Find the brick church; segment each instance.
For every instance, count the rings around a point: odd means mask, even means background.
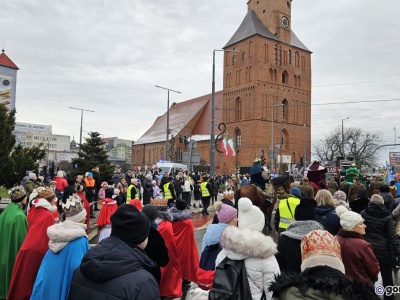
[[[265,156],[268,167],[277,172],[281,164],[296,163],[310,160],[311,148],[311,52],[297,37],[291,29],[291,0],[249,0],[247,13],[239,27],[224,47],[224,63],[223,90],[215,93],[215,135],[219,135],[218,124],[224,122],[228,131],[221,137],[233,138],[236,154],[233,158],[216,151],[215,158],[215,173],[233,173],[239,167],[250,167],[255,157]],[[188,150],[188,136],[197,142],[196,152],[200,152],[201,161],[207,165],[210,161],[211,93],[197,98],[178,103],[172,103],[169,110],[169,138],[173,137],[173,141],[169,144],[168,159],[178,162],[182,161],[183,153]],[[135,143],[132,150],[132,168],[146,165],[151,166],[154,162],[165,158],[167,113],[157,118],[152,126]],[[220,150],[219,141],[216,148]]]

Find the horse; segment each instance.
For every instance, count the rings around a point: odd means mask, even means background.
[[[283,176],[279,176],[270,180],[272,185],[273,185],[274,191],[273,199],[272,203],[266,199],[266,197],[260,192],[259,188],[252,184],[248,184],[243,186],[236,190],[234,194],[235,204],[235,208],[238,208],[238,202],[240,198],[245,197],[249,198],[255,206],[259,207],[264,214],[266,219],[265,223],[269,230],[272,231],[271,223],[272,215],[275,205],[277,201],[277,194],[280,187],[284,188],[284,189],[288,194],[290,191],[290,181],[287,177]]]

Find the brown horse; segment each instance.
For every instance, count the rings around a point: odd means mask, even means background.
[[[269,230],[272,230],[271,224],[272,214],[275,204],[277,201],[277,196],[278,190],[282,187],[288,194],[290,191],[290,181],[284,176],[279,176],[271,180],[274,190],[274,194],[272,203],[264,197],[258,188],[252,184],[245,185],[236,190],[234,195],[235,201],[235,208],[239,207],[238,206],[238,202],[240,198],[245,197],[249,198],[255,206],[259,207],[264,214],[266,218],[266,222],[265,223]]]

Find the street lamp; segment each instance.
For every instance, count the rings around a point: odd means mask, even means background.
[[[168,160],[168,155],[169,137],[169,132],[170,134],[169,125],[169,93],[170,91],[181,94],[181,92],[177,91],[167,88],[156,85],[155,86],[155,87],[163,89],[168,91],[167,104],[167,120],[166,137],[166,141],[165,160]]]
[[[79,152],[81,151],[82,139],[82,132],[83,116],[83,111],[94,112],[95,112],[95,111],[83,109],[79,108],[69,107],[70,109],[81,110],[81,119],[80,134],[80,141]]]
[[[396,144],[396,135],[397,137],[396,131],[396,127],[393,128],[393,129],[395,133],[394,134],[394,144]]]
[[[211,128],[210,149],[210,175],[214,175],[215,163],[215,140],[214,123],[215,119],[214,115],[215,107],[215,53],[216,51],[225,52],[241,52],[238,50],[232,50],[218,49],[214,49],[213,52],[213,56],[212,77],[212,91],[211,112]]]
[[[277,104],[272,106],[272,110],[271,127],[271,152],[270,158],[271,164],[270,168],[273,173],[274,171],[274,166],[273,162],[274,156],[274,143],[273,145],[274,137],[274,108],[277,107],[282,106],[283,109],[284,105],[285,104]],[[282,160],[282,157],[281,158]]]
[[[341,145],[342,155],[345,156],[344,153],[344,132],[343,125],[343,121],[348,119],[351,117],[347,117],[347,118],[342,119],[342,138]]]

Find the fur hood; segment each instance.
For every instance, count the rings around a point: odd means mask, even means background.
[[[319,223],[315,221],[311,220],[306,220],[308,221],[297,221],[289,225],[289,226],[286,231],[285,231],[280,234],[296,240],[301,240],[303,236],[314,230],[324,230],[323,226]]]
[[[169,210],[159,210],[159,216],[156,220],[156,223],[159,224],[162,220],[166,220],[172,222],[173,218],[172,215]],[[159,220],[158,222],[157,220],[158,218]]]
[[[236,260],[245,259],[250,257],[263,258],[267,258],[277,253],[277,246],[271,237],[265,235],[260,232],[245,228],[240,228],[233,226],[227,226],[223,232],[220,243],[223,248],[226,255],[228,258]]]
[[[41,207],[45,208],[52,212],[53,214],[57,209],[57,207],[52,205],[50,202],[43,198],[39,198],[39,200],[34,204],[33,204],[36,208]]]
[[[275,282],[272,283],[269,290],[273,292],[274,297],[281,295],[291,288],[296,288],[291,293],[293,297],[286,297],[289,299],[293,299],[301,295],[303,296],[311,292],[310,289],[318,292],[321,294],[339,295],[347,300],[358,299],[368,299],[372,300],[380,298],[375,294],[374,287],[365,282],[353,281],[339,271],[326,266],[318,266],[304,270],[301,274],[287,273],[283,273],[275,278]],[[286,296],[291,292],[289,291]]]
[[[172,216],[173,220],[173,222],[178,221],[186,220],[187,219],[192,218],[191,214],[189,211],[185,210],[180,210],[174,207],[171,207],[169,210]]]
[[[80,237],[85,236],[87,237],[86,232],[86,224],[77,223],[67,220],[62,223],[55,224],[47,228],[47,234],[50,239],[49,244],[49,248],[53,253],[57,253],[61,251],[68,243]]]

